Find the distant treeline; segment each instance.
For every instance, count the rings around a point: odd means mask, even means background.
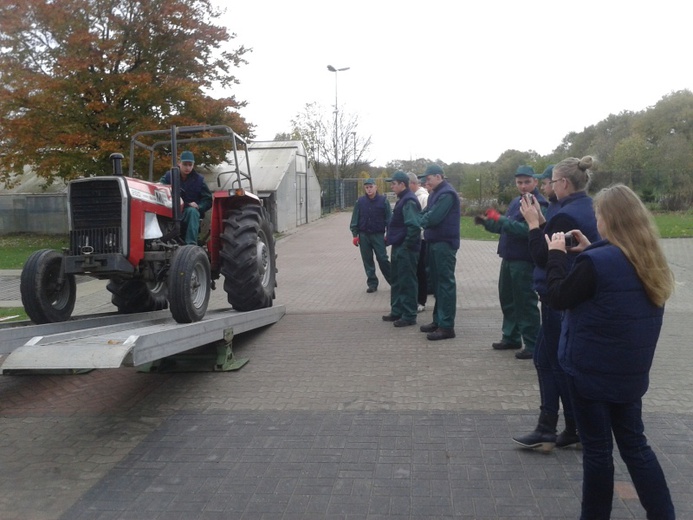
[[[543,156],[533,151],[506,150],[495,162],[474,163],[446,163],[426,159],[391,161],[385,168],[365,167],[357,176],[383,177],[398,169],[418,173],[423,171],[427,163],[436,162],[443,166],[450,181],[466,199],[484,201],[491,199],[503,204],[516,195],[514,184],[514,173],[518,165],[529,164],[538,172],[542,172],[546,166],[567,157],[580,157],[591,154],[596,160],[590,190],[594,192],[601,188],[617,182],[628,184],[647,202],[663,210],[688,210],[693,202],[693,93],[687,89],[666,95],[655,105],[638,112],[625,111],[617,115],[612,115],[580,132],[570,132],[550,155]]]

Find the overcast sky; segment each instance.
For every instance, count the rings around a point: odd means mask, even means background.
[[[391,0],[267,0],[230,3],[221,23],[237,35],[235,44],[253,48],[247,64],[236,71],[241,84],[232,91],[249,105],[240,113],[256,127],[257,140],[272,140],[277,133],[291,131],[290,121],[308,103],[317,102],[331,112],[335,99],[335,73],[328,72],[327,64],[351,69],[337,74],[339,109],[359,116],[359,134],[373,138],[369,158],[379,167],[394,159],[438,158],[446,163],[495,161],[507,148],[549,154],[567,133],[595,124],[612,113],[643,110],[674,90],[693,89],[690,18],[683,0],[632,2],[610,0],[571,2],[559,1],[429,0],[425,1]]]

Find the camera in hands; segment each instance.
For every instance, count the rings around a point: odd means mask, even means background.
[[[566,249],[567,248],[576,247],[578,244],[578,240],[570,233],[566,233],[564,236]]]

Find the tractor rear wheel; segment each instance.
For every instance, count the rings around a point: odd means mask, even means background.
[[[34,252],[27,260],[21,273],[20,288],[22,303],[27,314],[34,323],[39,324],[67,321],[71,316],[74,309],[76,297],[76,284],[74,274],[62,274],[63,255],[53,250],[45,249]]]
[[[168,307],[166,284],[162,282],[151,283],[143,280],[114,278],[109,281],[107,286],[107,290],[113,293],[111,300],[113,304],[118,308],[118,312],[124,314],[154,311],[165,309]]]
[[[174,253],[168,275],[168,288],[170,309],[173,317],[178,323],[190,323],[200,321],[205,316],[211,292],[211,274],[210,263],[206,253],[201,247],[193,245],[186,245],[178,248]]]
[[[221,273],[225,276],[224,287],[229,302],[237,311],[247,311],[271,307],[275,296],[276,278],[276,265],[275,246],[271,223],[266,211],[261,205],[247,205],[239,209],[229,210],[225,215],[220,254],[221,262]]]

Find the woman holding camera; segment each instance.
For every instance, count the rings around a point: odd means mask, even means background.
[[[514,441],[525,448],[539,448],[549,452],[554,446],[563,447],[577,445],[579,440],[568,392],[567,381],[558,361],[558,349],[561,326],[561,313],[550,307],[547,302],[546,274],[545,269],[549,251],[544,237],[557,232],[566,232],[578,228],[591,242],[599,239],[592,201],[586,191],[591,177],[592,157],[567,158],[556,164],[550,172],[548,168],[542,175],[549,173],[552,179],[543,187],[551,202],[544,216],[538,206],[523,200],[520,210],[529,227],[529,250],[535,265],[534,272],[534,289],[538,293],[541,304],[541,324],[533,359],[537,371],[540,393],[540,414],[536,428],[530,433],[513,437]],[[556,436],[559,409],[562,402],[566,428]],[[568,258],[572,262],[578,253],[569,251]]]
[[[613,443],[614,437],[648,518],[666,520],[675,518],[674,508],[662,469],[644,434],[642,418],[642,397],[649,386],[649,373],[662,324],[665,302],[673,292],[674,279],[659,243],[658,234],[651,215],[634,192],[624,185],[616,185],[600,191],[594,200],[598,230],[603,239],[593,244],[581,231],[572,231],[580,242],[576,249],[581,251],[571,268],[566,253],[564,232],[557,232],[546,238],[549,254],[547,266],[548,300],[553,309],[565,310],[559,349],[559,362],[566,373],[583,450],[582,520],[608,519],[611,515],[614,482]]]

